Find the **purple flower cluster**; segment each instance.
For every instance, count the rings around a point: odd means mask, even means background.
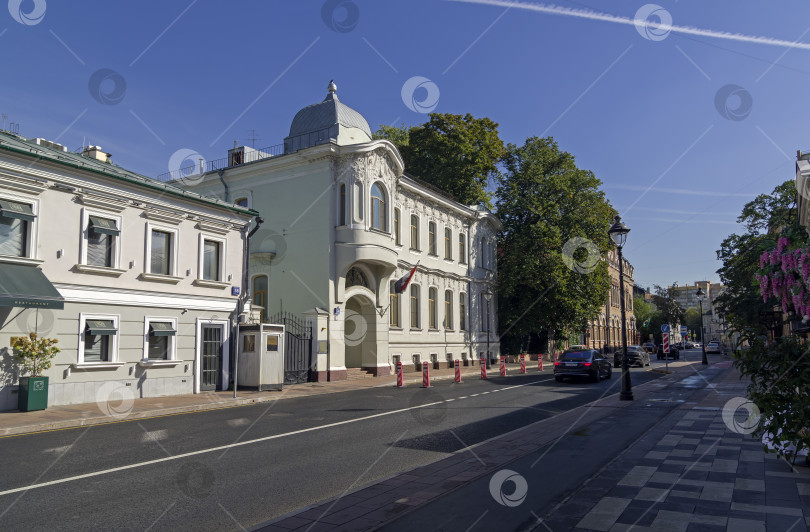
[[[763,252],[760,258],[760,272],[756,275],[764,302],[772,297],[781,303],[782,311],[786,313],[792,308],[797,314],[805,319],[810,319],[810,284],[807,279],[810,274],[810,248],[789,249],[790,243],[787,238],[781,237],[778,241],[776,249]]]

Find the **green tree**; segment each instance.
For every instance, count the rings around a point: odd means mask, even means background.
[[[523,337],[540,329],[558,338],[582,331],[583,326],[597,315],[607,299],[610,283],[606,262],[602,258],[613,245],[607,233],[615,213],[600,189],[601,181],[591,172],[577,168],[573,155],[560,150],[554,139],[531,137],[521,146],[509,145],[504,159],[504,170],[497,193],[497,213],[504,226],[498,257],[500,312],[502,341],[508,342],[511,335]]]
[[[715,301],[725,312],[725,318],[731,328],[746,338],[764,334],[776,324],[772,320],[773,301],[764,303],[756,276],[762,251],[776,247],[778,236],[785,236],[795,243],[806,241],[808,235],[798,221],[795,208],[797,192],[794,180],[788,180],[775,188],[771,195],[761,194],[745,205],[737,221],[746,227],[742,234],[733,233],[724,239],[717,253],[723,264],[717,272],[726,289]]]
[[[639,296],[634,298],[634,302],[633,304],[636,321],[639,327],[643,326],[650,318],[654,311],[653,307],[650,303],[646,301],[644,297]]]
[[[685,310],[685,321],[684,323],[690,331],[699,331],[701,326],[701,319],[699,310],[695,308],[691,307]]]
[[[487,189],[490,179],[498,176],[498,163],[504,153],[504,145],[498,134],[498,124],[487,118],[475,118],[469,114],[462,115],[431,113],[429,121],[419,126],[407,127],[382,126],[373,137],[388,139],[396,145],[404,160],[406,172],[444,191],[466,205],[483,205],[491,208],[492,195]]]

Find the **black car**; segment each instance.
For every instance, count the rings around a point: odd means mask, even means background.
[[[642,367],[650,365],[650,355],[643,347],[636,345],[627,346],[628,365],[638,365]],[[621,349],[614,354],[614,366],[618,368],[622,365],[622,351]]]
[[[664,358],[671,358],[679,360],[680,356],[680,350],[674,345],[669,345],[669,353],[668,357],[666,357],[663,351],[663,345],[658,345],[657,360],[663,360]]]
[[[554,364],[554,374],[556,382],[561,382],[564,377],[585,377],[594,382],[599,382],[600,379],[605,378],[609,379],[612,375],[612,369],[609,360],[597,350],[586,349],[584,350],[568,350],[563,353]]]

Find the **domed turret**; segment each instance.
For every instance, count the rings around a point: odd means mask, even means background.
[[[366,120],[360,113],[340,102],[336,94],[337,88],[334,81],[330,81],[326,98],[321,102],[303,108],[296,114],[291,124],[289,136],[284,139],[284,153],[290,153],[317,145],[333,142],[339,145],[347,145],[363,143],[371,141],[371,130]]]

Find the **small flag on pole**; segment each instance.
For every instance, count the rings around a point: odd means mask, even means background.
[[[398,294],[404,292],[411,280],[417,268],[418,262],[411,270],[397,281],[394,286],[395,293]]]

